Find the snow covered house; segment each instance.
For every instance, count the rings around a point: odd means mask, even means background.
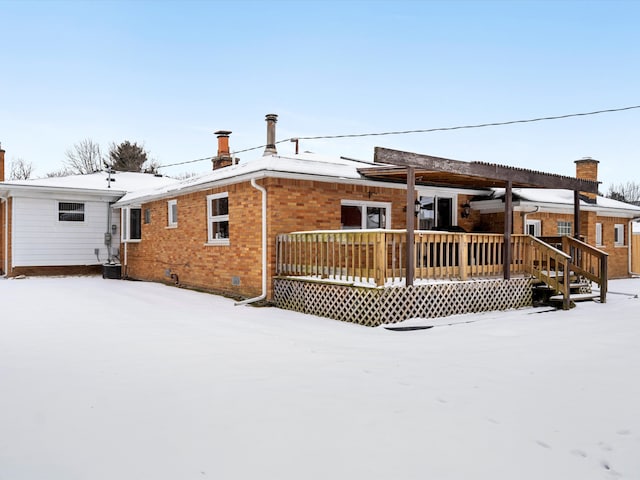
[[[103,263],[119,257],[120,218],[112,217],[110,205],[118,200],[128,191],[175,183],[175,179],[140,173],[126,172],[107,173],[103,171],[90,174],[15,181],[4,181],[4,151],[0,151],[0,272],[7,276],[43,274],[74,274],[99,272]]]
[[[574,178],[493,165],[481,165],[377,148],[375,162],[325,157],[310,153],[278,154],[275,147],[275,115],[267,115],[267,146],[261,158],[236,163],[229,153],[229,131],[218,131],[218,154],[213,160],[213,172],[158,189],[130,192],[114,204],[114,216],[120,215],[123,223],[121,257],[125,277],[170,283],[222,293],[253,301],[266,299],[281,307],[372,325],[418,316],[438,316],[464,312],[516,307],[532,303],[532,282],[541,280],[562,296],[565,308],[570,304],[569,274],[575,272],[600,286],[600,299],[605,301],[607,277],[628,275],[619,260],[611,271],[606,270],[608,255],[629,256],[629,249],[614,245],[608,253],[570,236],[564,218],[578,218],[585,239],[591,240],[597,228],[602,228],[604,242],[608,241],[608,225],[627,224],[640,210],[601,199],[596,210],[580,201],[579,192],[596,195],[598,183],[594,178]],[[536,212],[523,198],[531,188],[556,190]],[[574,204],[559,203],[557,189],[570,191]],[[564,252],[530,234],[547,234]],[[504,184],[509,192],[502,200],[498,188]]]

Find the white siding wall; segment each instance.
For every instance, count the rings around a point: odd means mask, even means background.
[[[107,248],[104,244],[104,234],[107,230],[108,202],[65,198],[52,199],[38,198],[13,198],[13,230],[12,239],[14,267],[31,266],[94,265],[104,263],[107,259]],[[58,205],[59,201],[84,203],[84,222],[58,222]],[[99,249],[99,261],[94,252],[94,249]]]

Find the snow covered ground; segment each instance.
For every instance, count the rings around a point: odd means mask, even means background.
[[[535,309],[451,317],[432,329],[402,332],[368,328],[271,308],[234,307],[232,300],[156,284],[78,277],[0,280],[0,480],[257,479],[520,479],[640,479],[640,279],[611,281],[608,304],[584,303],[569,312]]]

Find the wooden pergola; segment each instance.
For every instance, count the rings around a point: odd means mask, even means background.
[[[407,183],[407,202],[406,223],[407,229],[406,286],[413,285],[415,268],[414,251],[415,216],[414,211],[416,177],[420,178],[421,183],[430,185],[463,188],[505,188],[504,227],[505,249],[503,270],[505,280],[510,278],[510,264],[512,255],[511,240],[513,221],[512,188],[539,188],[572,190],[574,194],[574,235],[577,239],[580,235],[580,192],[597,194],[600,182],[519,168],[480,162],[467,162],[402,151],[376,147],[373,161],[385,165],[358,169],[360,173],[369,178]]]

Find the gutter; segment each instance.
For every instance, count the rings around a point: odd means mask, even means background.
[[[262,193],[262,270],[262,294],[259,296],[235,303],[236,306],[247,305],[265,299],[267,295],[267,192],[265,188],[257,184],[255,178],[251,178],[251,186]]]

